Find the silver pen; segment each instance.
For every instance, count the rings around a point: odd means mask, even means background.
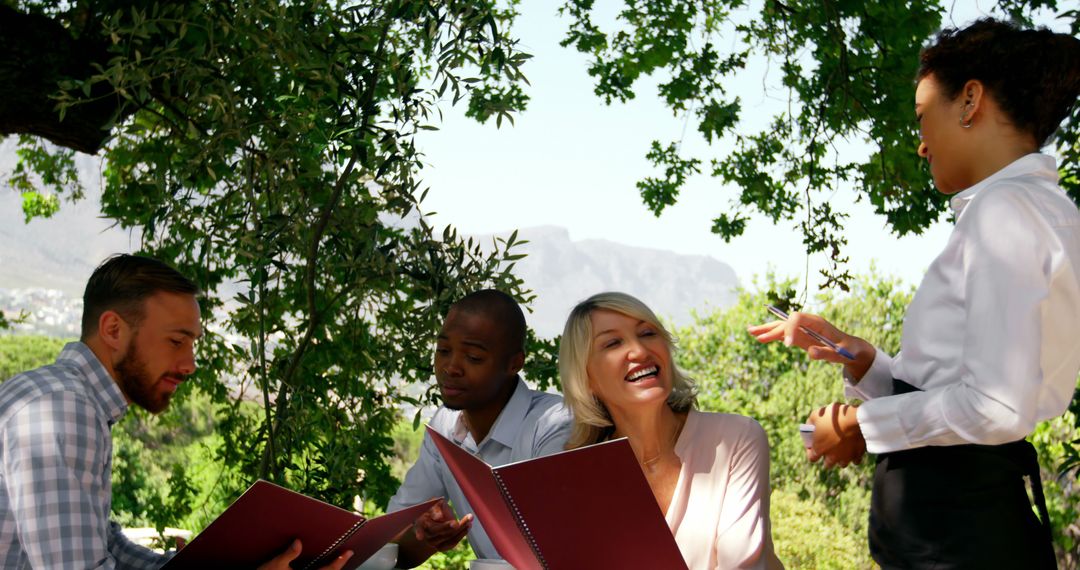
[[[817,340],[823,343],[831,348],[841,355],[851,360],[855,360],[855,356],[847,350],[816,332],[804,326],[799,326],[800,330]],[[786,321],[790,317],[784,311],[772,305],[766,305],[767,310],[781,319]]]

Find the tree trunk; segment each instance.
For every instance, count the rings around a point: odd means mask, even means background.
[[[58,145],[91,154],[99,150],[110,134],[109,126],[117,121],[120,114],[130,114],[130,108],[107,84],[99,83],[90,94],[95,100],[68,108],[65,117],[61,121],[55,97],[59,90],[58,83],[64,79],[86,79],[94,73],[91,63],[97,62],[104,66],[108,60],[107,44],[99,38],[77,39],[60,23],[43,15],[22,13],[5,4],[0,4],[0,52],[6,55],[0,59],[0,84],[6,88],[0,95],[0,135],[29,134],[43,137]]]

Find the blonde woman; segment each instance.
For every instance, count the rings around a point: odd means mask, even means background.
[[[695,384],[673,363],[673,339],[646,304],[625,293],[605,292],[593,296],[578,304],[570,313],[561,339],[559,365],[566,400],[575,417],[567,450],[615,438],[627,437],[690,570],[725,568],[783,568],[773,551],[769,513],[769,453],[766,435],[758,423],[744,416],[695,411]]]

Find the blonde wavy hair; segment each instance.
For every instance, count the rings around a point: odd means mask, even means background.
[[[590,315],[597,310],[609,310],[646,322],[656,327],[673,355],[675,350],[675,342],[672,336],[655,315],[643,302],[628,294],[619,292],[603,292],[594,295],[576,305],[568,316],[560,343],[558,365],[566,402],[573,413],[572,433],[565,448],[572,449],[599,442],[611,431],[613,423],[607,408],[591,393],[586,367],[592,344],[593,331]],[[695,406],[697,391],[695,382],[672,362],[673,389],[667,400],[668,405],[674,412],[684,412]]]

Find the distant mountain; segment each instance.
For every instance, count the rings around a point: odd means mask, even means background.
[[[21,195],[10,187],[7,181],[16,163],[14,136],[0,141],[0,288],[32,288],[57,289],[69,296],[81,297],[87,278],[104,258],[113,253],[130,251],[138,245],[138,233],[130,238],[127,232],[111,226],[111,222],[100,217],[99,158],[84,155],[78,155],[77,166],[86,189],[86,198],[75,204],[64,202],[56,215],[48,219],[36,219],[27,224],[22,211]]]
[[[548,337],[560,334],[566,316],[573,305],[595,292],[618,289],[641,298],[660,315],[679,324],[690,323],[690,311],[730,306],[735,300],[736,275],[729,266],[713,258],[628,246],[604,240],[572,241],[566,228],[551,226],[523,229],[518,237],[530,242],[515,250],[529,255],[517,263],[516,272],[537,295],[527,319],[540,335]],[[15,165],[13,138],[0,143],[0,289],[55,289],[72,299],[80,298],[86,280],[96,265],[111,253],[129,251],[138,246],[138,236],[112,226],[99,214],[100,188],[97,158],[81,155],[77,164],[86,190],[86,199],[76,204],[64,203],[56,217],[24,223],[20,195],[8,187],[5,179]],[[493,236],[477,236],[483,243],[490,243]]]
[[[515,272],[538,296],[532,305],[533,313],[526,316],[529,323],[541,336],[550,337],[561,334],[566,317],[576,303],[595,293],[613,290],[626,292],[641,299],[659,315],[681,325],[690,324],[692,309],[700,311],[731,306],[736,298],[737,277],[731,267],[711,257],[679,254],[668,251],[634,247],[604,240],[572,241],[566,228],[552,226],[522,229],[517,238],[530,242],[514,250],[529,254],[515,265]],[[489,242],[493,236],[479,236],[482,242]]]

